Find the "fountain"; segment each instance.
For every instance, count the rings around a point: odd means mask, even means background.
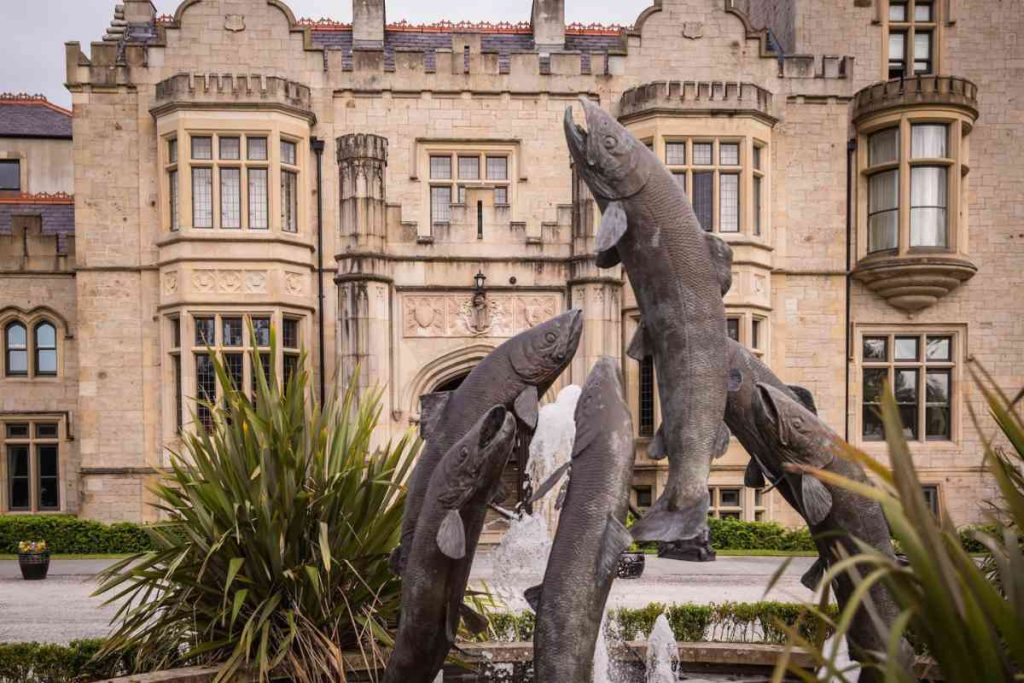
[[[673,667],[678,665],[678,650],[674,634],[666,616],[663,612],[657,618],[648,639],[648,645],[646,663],[646,683],[675,683],[678,679]]]

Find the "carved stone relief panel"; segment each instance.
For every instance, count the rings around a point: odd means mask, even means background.
[[[268,270],[216,269],[199,269],[192,272],[191,281],[192,290],[197,293],[210,294],[263,294],[267,292]],[[167,292],[167,283],[165,274],[165,292]]]
[[[410,294],[402,297],[403,333],[405,337],[492,337],[503,338],[513,336],[554,316],[561,308],[561,297],[556,294],[543,294],[531,295],[455,293],[451,294]]]

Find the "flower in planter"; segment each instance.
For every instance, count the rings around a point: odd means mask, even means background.
[[[19,542],[18,549],[19,554],[42,554],[48,552],[48,547],[46,541],[40,540],[38,541],[23,541]]]

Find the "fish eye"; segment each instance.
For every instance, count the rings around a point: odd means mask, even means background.
[[[545,339],[547,343],[554,343],[557,337],[556,336],[554,332],[547,332],[545,335]]]
[[[617,140],[614,136],[610,135],[606,135],[604,138],[604,146],[608,149],[613,149],[617,144]]]

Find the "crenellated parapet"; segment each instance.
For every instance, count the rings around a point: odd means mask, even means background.
[[[222,106],[226,104],[237,106],[277,107],[292,113],[301,115],[314,123],[310,88],[302,84],[279,77],[255,74],[180,73],[157,83],[154,113],[160,113],[186,103],[190,106]]]
[[[660,81],[637,86],[624,92],[620,99],[618,117],[625,121],[649,115],[691,111],[733,113],[746,112],[766,118],[770,124],[776,120],[772,113],[772,93],[765,89],[752,83],[715,81]]]
[[[874,84],[858,91],[854,97],[852,113],[854,124],[868,117],[889,110],[911,107],[936,105],[961,109],[973,119],[977,119],[978,113],[977,86],[970,80],[953,76],[925,75],[902,79],[895,79]]]

